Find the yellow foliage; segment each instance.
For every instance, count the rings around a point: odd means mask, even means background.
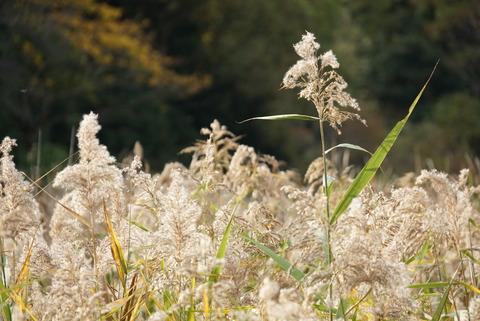
[[[135,80],[153,87],[158,86],[165,87],[176,92],[193,93],[209,85],[211,81],[208,76],[188,75],[182,75],[171,69],[176,63],[174,58],[164,55],[154,48],[152,36],[145,33],[144,28],[149,23],[145,20],[138,22],[127,19],[122,19],[122,10],[105,3],[100,3],[95,0],[72,0],[68,1],[56,0],[25,0],[21,5],[17,5],[17,11],[22,13],[22,22],[42,32],[57,32],[71,43],[74,48],[86,56],[81,62],[93,63],[100,66],[114,67],[127,70],[134,75]],[[33,59],[35,64],[40,67],[43,63],[42,56],[30,42],[23,42],[22,51]]]
[[[44,58],[41,52],[30,41],[21,41],[21,45],[20,43],[22,53],[31,61],[36,68],[40,69],[43,67],[45,63]]]

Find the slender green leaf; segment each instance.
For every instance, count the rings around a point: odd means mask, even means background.
[[[139,223],[132,220],[130,220],[124,217],[125,220],[141,229],[147,232],[150,232],[148,228],[145,227]]]
[[[455,284],[459,284],[459,282],[453,280],[455,279],[451,278],[450,283],[449,281],[448,286],[443,294],[438,306],[431,320],[432,321],[439,321],[442,316],[442,311],[447,301],[449,292],[450,292],[451,286]],[[457,274],[462,264],[460,264],[457,268],[453,275]],[[445,284],[447,282],[437,282]]]
[[[128,271],[127,268],[127,263],[124,257],[122,248],[120,243],[114,231],[113,226],[110,219],[105,202],[103,200],[103,206],[105,218],[105,222],[108,234],[110,236],[111,244],[111,249],[112,255],[116,263],[117,267],[117,271],[122,283],[124,289],[126,289],[126,279]]]
[[[266,116],[256,117],[244,120],[238,123],[244,123],[249,121],[258,120],[302,120],[317,121],[320,119],[317,117],[307,115],[295,114],[281,114],[283,115],[278,115]]]
[[[475,262],[475,263],[480,264],[480,260],[476,259],[473,255],[473,254],[466,250],[461,251],[468,257]]]
[[[430,242],[427,239],[423,245],[417,256],[419,261],[423,260],[426,254],[431,248]]]
[[[42,280],[42,278],[40,278],[35,279],[29,278],[30,281],[16,285],[15,286],[6,288],[0,287],[0,295],[6,294],[9,295],[11,291],[12,292],[17,292],[18,289],[21,289],[33,284]],[[45,277],[43,278],[44,280],[45,278]]]
[[[333,254],[331,250],[329,239],[329,232],[325,230],[322,231],[318,231],[318,233],[320,237],[322,248],[325,254],[327,254],[327,258],[326,263],[328,264],[332,264]]]
[[[256,246],[271,258],[285,271],[289,271],[291,276],[296,280],[299,281],[304,278],[305,274],[301,271],[296,268],[292,268],[292,264],[291,264],[276,253],[267,247],[245,235],[241,235],[241,237],[248,241]]]
[[[195,311],[193,307],[194,306],[190,306],[190,308],[188,310],[187,321],[193,321],[197,320],[195,318]]]
[[[452,283],[446,282],[434,282],[430,283],[425,283],[410,285],[406,287],[408,288],[432,288],[445,287],[450,285]]]
[[[187,321],[195,321],[195,314],[194,310],[195,304],[195,300],[193,296],[190,300],[191,305],[188,310]],[[194,292],[195,288],[195,277],[193,277],[191,283],[191,287],[192,293]]]
[[[346,143],[341,143],[325,151],[325,155],[337,148],[347,148],[362,151],[367,153],[371,155],[373,155],[372,153],[365,149],[357,145]]]
[[[416,258],[418,262],[422,261],[425,256],[427,252],[431,247],[428,241],[429,240],[425,241],[420,251],[415,255],[414,255],[404,263],[407,264],[407,265],[414,261]]]
[[[434,297],[439,296],[442,294],[437,292],[433,292],[431,293],[425,293],[418,295],[414,295],[413,298],[416,299],[428,297]]]
[[[431,78],[439,62],[437,62],[429,78],[413,102],[409,109],[409,111],[405,118],[399,122],[397,124],[387,136],[367,163],[363,168],[349,187],[336,207],[329,223],[333,225],[338,218],[348,207],[353,199],[358,196],[363,189],[370,181],[373,177],[400,134],[423,93]]]
[[[174,297],[168,289],[163,293],[163,300],[164,310],[168,311],[171,307],[172,306],[176,304],[176,301]]]
[[[230,218],[220,244],[219,249],[218,249],[216,258],[219,259],[223,259],[226,253],[226,250],[231,229],[231,226],[233,221],[234,215],[233,211]],[[211,272],[212,275],[209,278],[209,282],[218,282],[219,276],[221,272],[222,267],[219,265],[213,268]]]
[[[342,298],[340,301],[339,305],[336,312],[336,319],[342,318],[346,316],[348,310],[351,305],[351,303],[349,299],[347,298]]]
[[[416,284],[408,286],[406,287],[411,288],[433,288],[444,287],[452,285],[462,285],[474,292],[480,294],[480,290],[476,287],[472,285],[465,282],[456,280],[452,280],[451,282],[436,282],[428,283]]]
[[[12,317],[10,307],[8,303],[7,302],[8,298],[9,298],[6,292],[2,291],[1,291],[0,296],[0,305],[4,306],[3,307],[3,315],[6,321],[11,321],[12,319]],[[6,289],[6,286],[3,281],[3,277],[0,277],[0,290]]]
[[[448,295],[452,284],[450,283],[442,296],[441,300],[431,320],[432,321],[436,321],[440,320],[442,313],[442,311],[448,298]]]
[[[406,266],[407,265],[414,261],[416,257],[414,254],[413,256],[412,256],[406,261],[405,262]]]
[[[465,282],[459,281],[456,282],[456,283],[464,286],[470,290],[478,294],[480,294],[480,290],[476,287],[475,286]]]
[[[468,220],[475,228],[478,228],[478,226],[476,222],[476,221],[471,218]]]
[[[353,315],[351,320],[353,321],[357,321],[356,315],[357,317],[357,311],[355,311],[354,315]]]
[[[8,294],[11,298],[17,305],[21,311],[25,311],[29,316],[31,320],[36,321],[38,321],[37,320],[33,313],[32,313],[27,305],[25,305],[23,297],[19,295],[16,291],[12,291]]]
[[[327,194],[327,197],[330,197],[333,187],[333,184],[335,180],[335,178],[328,175],[326,175],[327,177],[327,183],[326,185],[324,181],[324,186],[328,187],[327,188],[326,190]],[[324,175],[323,178],[324,179],[325,179]]]
[[[104,320],[110,317],[116,313],[123,307],[125,306],[132,297],[134,295],[130,295],[123,298],[118,299],[114,301],[108,303],[105,307],[105,308],[110,311],[102,318]]]

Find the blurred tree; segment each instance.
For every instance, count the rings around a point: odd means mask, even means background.
[[[442,0],[431,0],[423,2],[419,1],[418,5],[431,12],[430,18],[425,26],[429,36],[436,45],[440,47],[445,56],[443,62],[452,73],[457,81],[459,89],[450,91],[439,97],[434,110],[433,119],[439,127],[439,135],[446,146],[441,152],[457,159],[455,169],[465,166],[465,153],[471,156],[480,155],[480,148],[478,143],[480,138],[480,5],[479,1],[465,0],[452,1]]]
[[[449,68],[461,81],[463,86],[469,90],[476,97],[480,99],[480,2],[473,0],[459,0],[455,1],[441,0],[430,0],[426,1],[417,1],[420,8],[424,11],[430,12],[429,18],[425,26],[428,35],[442,50],[445,54],[446,58],[442,63],[446,64]]]
[[[0,3],[0,136],[9,135],[21,138],[21,146],[32,146],[37,139],[39,129],[43,129],[44,149],[52,155],[68,149],[70,126],[78,123],[81,114],[93,110],[100,113],[100,120],[105,129],[101,134],[103,141],[117,155],[140,139],[154,169],[160,169],[164,162],[177,158],[175,153],[196,139],[199,128],[208,126],[215,117],[237,134],[246,134],[244,142],[287,161],[302,171],[318,153],[318,129],[314,123],[292,122],[258,122],[238,125],[236,121],[260,115],[297,112],[307,114],[314,113],[312,106],[297,100],[294,91],[278,91],[284,73],[298,60],[292,48],[306,30],[314,33],[322,46],[321,51],[334,49],[353,96],[359,98],[369,129],[347,125],[338,142],[352,142],[373,150],[383,137],[385,124],[381,116],[386,115],[389,127],[402,117],[439,57],[443,60],[415,115],[417,121],[430,120],[429,127],[439,127],[440,117],[434,116],[445,102],[458,103],[456,99],[447,99],[449,94],[464,93],[474,100],[478,99],[478,4],[472,0],[380,0],[376,1],[298,0],[283,2],[247,0],[136,0],[51,0],[6,0]],[[442,131],[432,130],[431,135]]]
[[[478,153],[475,141],[478,135],[470,125],[475,117],[468,118],[467,113],[480,114],[479,78],[480,52],[480,3],[472,0],[401,0],[395,1],[381,0],[373,2],[366,0],[344,2],[355,29],[361,36],[354,50],[366,61],[364,71],[365,80],[358,88],[364,91],[370,91],[369,98],[375,101],[375,105],[381,106],[380,111],[389,122],[390,127],[405,114],[408,106],[416,95],[426,79],[436,61],[440,58],[440,63],[432,80],[413,116],[414,123],[410,124],[403,134],[396,148],[397,152],[390,155],[391,160],[390,164],[400,170],[413,170],[415,161],[420,166],[419,157],[430,160],[441,170],[455,170],[465,165],[464,153]]]
[[[114,108],[126,117],[119,123],[129,126],[135,122],[138,114],[144,112],[157,117],[159,113],[166,117],[170,112],[166,99],[176,95],[190,95],[209,85],[210,80],[208,76],[178,73],[175,69],[178,62],[173,58],[161,53],[151,45],[152,36],[144,32],[145,22],[122,19],[122,9],[93,0],[74,0],[70,1],[50,0],[19,0],[2,2],[0,6],[0,103],[1,109],[0,136],[8,135],[21,138],[20,144],[25,147],[34,143],[41,128],[45,142],[68,147],[70,126],[79,122],[81,113],[91,110],[102,113],[105,108]],[[106,142],[115,141],[115,133],[111,133]],[[166,132],[163,141],[168,140],[170,135]]]
[[[247,134],[242,142],[253,145],[263,152],[273,154],[303,170],[312,159],[309,155],[314,148],[318,156],[317,142],[318,130],[314,125],[296,122],[259,122],[239,125],[235,122],[258,115],[281,113],[314,113],[313,107],[296,100],[296,93],[279,91],[283,75],[298,59],[292,47],[307,30],[315,33],[324,48],[329,48],[334,39],[334,30],[339,23],[340,7],[337,1],[327,0],[313,2],[302,0],[282,2],[247,0],[210,0],[202,1],[180,0],[141,0],[134,2],[126,0],[113,0],[108,3],[122,6],[128,18],[149,19],[149,29],[157,35],[156,44],[168,54],[181,59],[184,72],[209,74],[212,78],[212,85],[203,91],[186,99],[177,99],[171,102],[191,115],[195,128],[208,126],[215,117],[237,134]]]
[[[433,119],[440,129],[440,133],[443,141],[446,147],[444,152],[449,153],[468,152],[472,154],[480,155],[480,146],[478,143],[480,140],[480,101],[467,92],[454,92],[456,93],[444,95],[438,102],[433,115]]]
[[[411,101],[416,95],[431,71],[437,60],[442,57],[441,51],[429,41],[425,28],[428,12],[419,9],[414,0],[401,0],[397,1],[381,0],[374,2],[366,0],[359,0],[348,4],[354,24],[359,26],[365,39],[359,43],[359,52],[368,59],[368,70],[364,84],[381,103],[383,111],[394,121],[402,116]],[[422,106],[415,115],[415,119],[423,118],[429,115],[430,109],[425,101],[452,87],[452,75],[445,75],[448,71],[440,67],[422,100]]]

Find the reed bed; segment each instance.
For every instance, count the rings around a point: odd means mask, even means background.
[[[0,144],[0,314],[2,320],[150,320],[273,320],[480,320],[479,259],[480,242],[478,200],[479,188],[472,185],[477,179],[465,169],[455,176],[432,170],[379,186],[372,180],[426,88],[426,84],[409,108],[407,116],[397,124],[361,170],[349,165],[338,169],[330,159],[332,154],[346,148],[367,152],[359,146],[344,143],[336,146],[325,146],[325,126],[331,126],[340,134],[341,124],[348,119],[362,120],[357,102],[345,91],[347,84],[337,71],[339,64],[332,52],[318,53],[320,46],[308,31],[294,47],[301,59],[284,75],[283,88],[300,88],[299,97],[313,102],[316,116],[292,114],[255,117],[249,120],[300,119],[319,122],[322,147],[318,158],[313,161],[304,177],[291,170],[285,170],[273,156],[260,154],[215,120],[200,132],[206,137],[181,152],[193,155],[189,167],[176,163],[167,164],[162,172],[154,174],[145,171],[140,151],[128,161],[118,162],[96,136],[101,129],[96,113],[85,114],[77,131],[78,151],[70,156],[70,166],[61,165],[50,186],[43,177],[34,181],[16,169],[12,153],[17,141],[6,136]]]

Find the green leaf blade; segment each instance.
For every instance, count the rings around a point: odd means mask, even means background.
[[[0,302],[3,307],[3,315],[6,321],[11,321],[12,319],[12,315],[10,307],[7,302],[8,298],[9,298],[6,292],[4,291],[3,290],[6,289],[6,286],[3,281],[3,277],[0,277],[0,289],[2,289],[2,290],[0,293]],[[4,273],[1,274],[4,275]]]
[[[372,153],[365,149],[360,146],[352,144],[346,143],[341,143],[325,151],[325,155],[337,148],[345,148],[362,151],[367,153],[371,155],[373,155]]]
[[[442,311],[445,305],[448,298],[448,295],[450,291],[452,283],[451,285],[450,283],[442,296],[441,300],[431,320],[434,321],[439,321],[442,315]]]
[[[228,239],[231,231],[231,228],[234,216],[234,213],[232,213],[221,241],[217,254],[216,258],[219,259],[223,259],[225,256],[228,243]],[[211,274],[209,278],[209,282],[214,282],[212,283],[218,282],[222,267],[220,266],[216,266],[212,269]]]
[[[276,262],[282,269],[286,271],[290,271],[290,275],[296,280],[299,281],[305,277],[305,274],[301,271],[295,268],[292,268],[292,264],[291,264],[276,253],[272,250],[260,243],[256,241],[245,235],[241,235],[242,238],[258,247],[261,250]]]
[[[434,68],[430,76],[411,105],[408,113],[403,120],[399,121],[377,149],[373,155],[363,168],[349,187],[337,205],[330,219],[330,225],[334,224],[338,218],[348,207],[353,199],[358,196],[365,186],[370,182],[397,139],[409,118],[414,109],[427,86],[438,64],[438,61],[437,64]]]
[[[434,282],[430,283],[427,283],[415,284],[407,286],[407,288],[421,288],[428,289],[433,288],[446,287],[450,285],[452,283],[448,282]]]
[[[250,118],[239,122],[240,124],[243,123],[255,120],[300,120],[317,121],[320,119],[317,117],[307,115],[295,114],[282,114],[280,115],[265,116]]]
[[[148,228],[145,227],[139,223],[135,221],[128,219],[124,217],[125,220],[141,229],[142,230],[148,232],[150,232]]]

